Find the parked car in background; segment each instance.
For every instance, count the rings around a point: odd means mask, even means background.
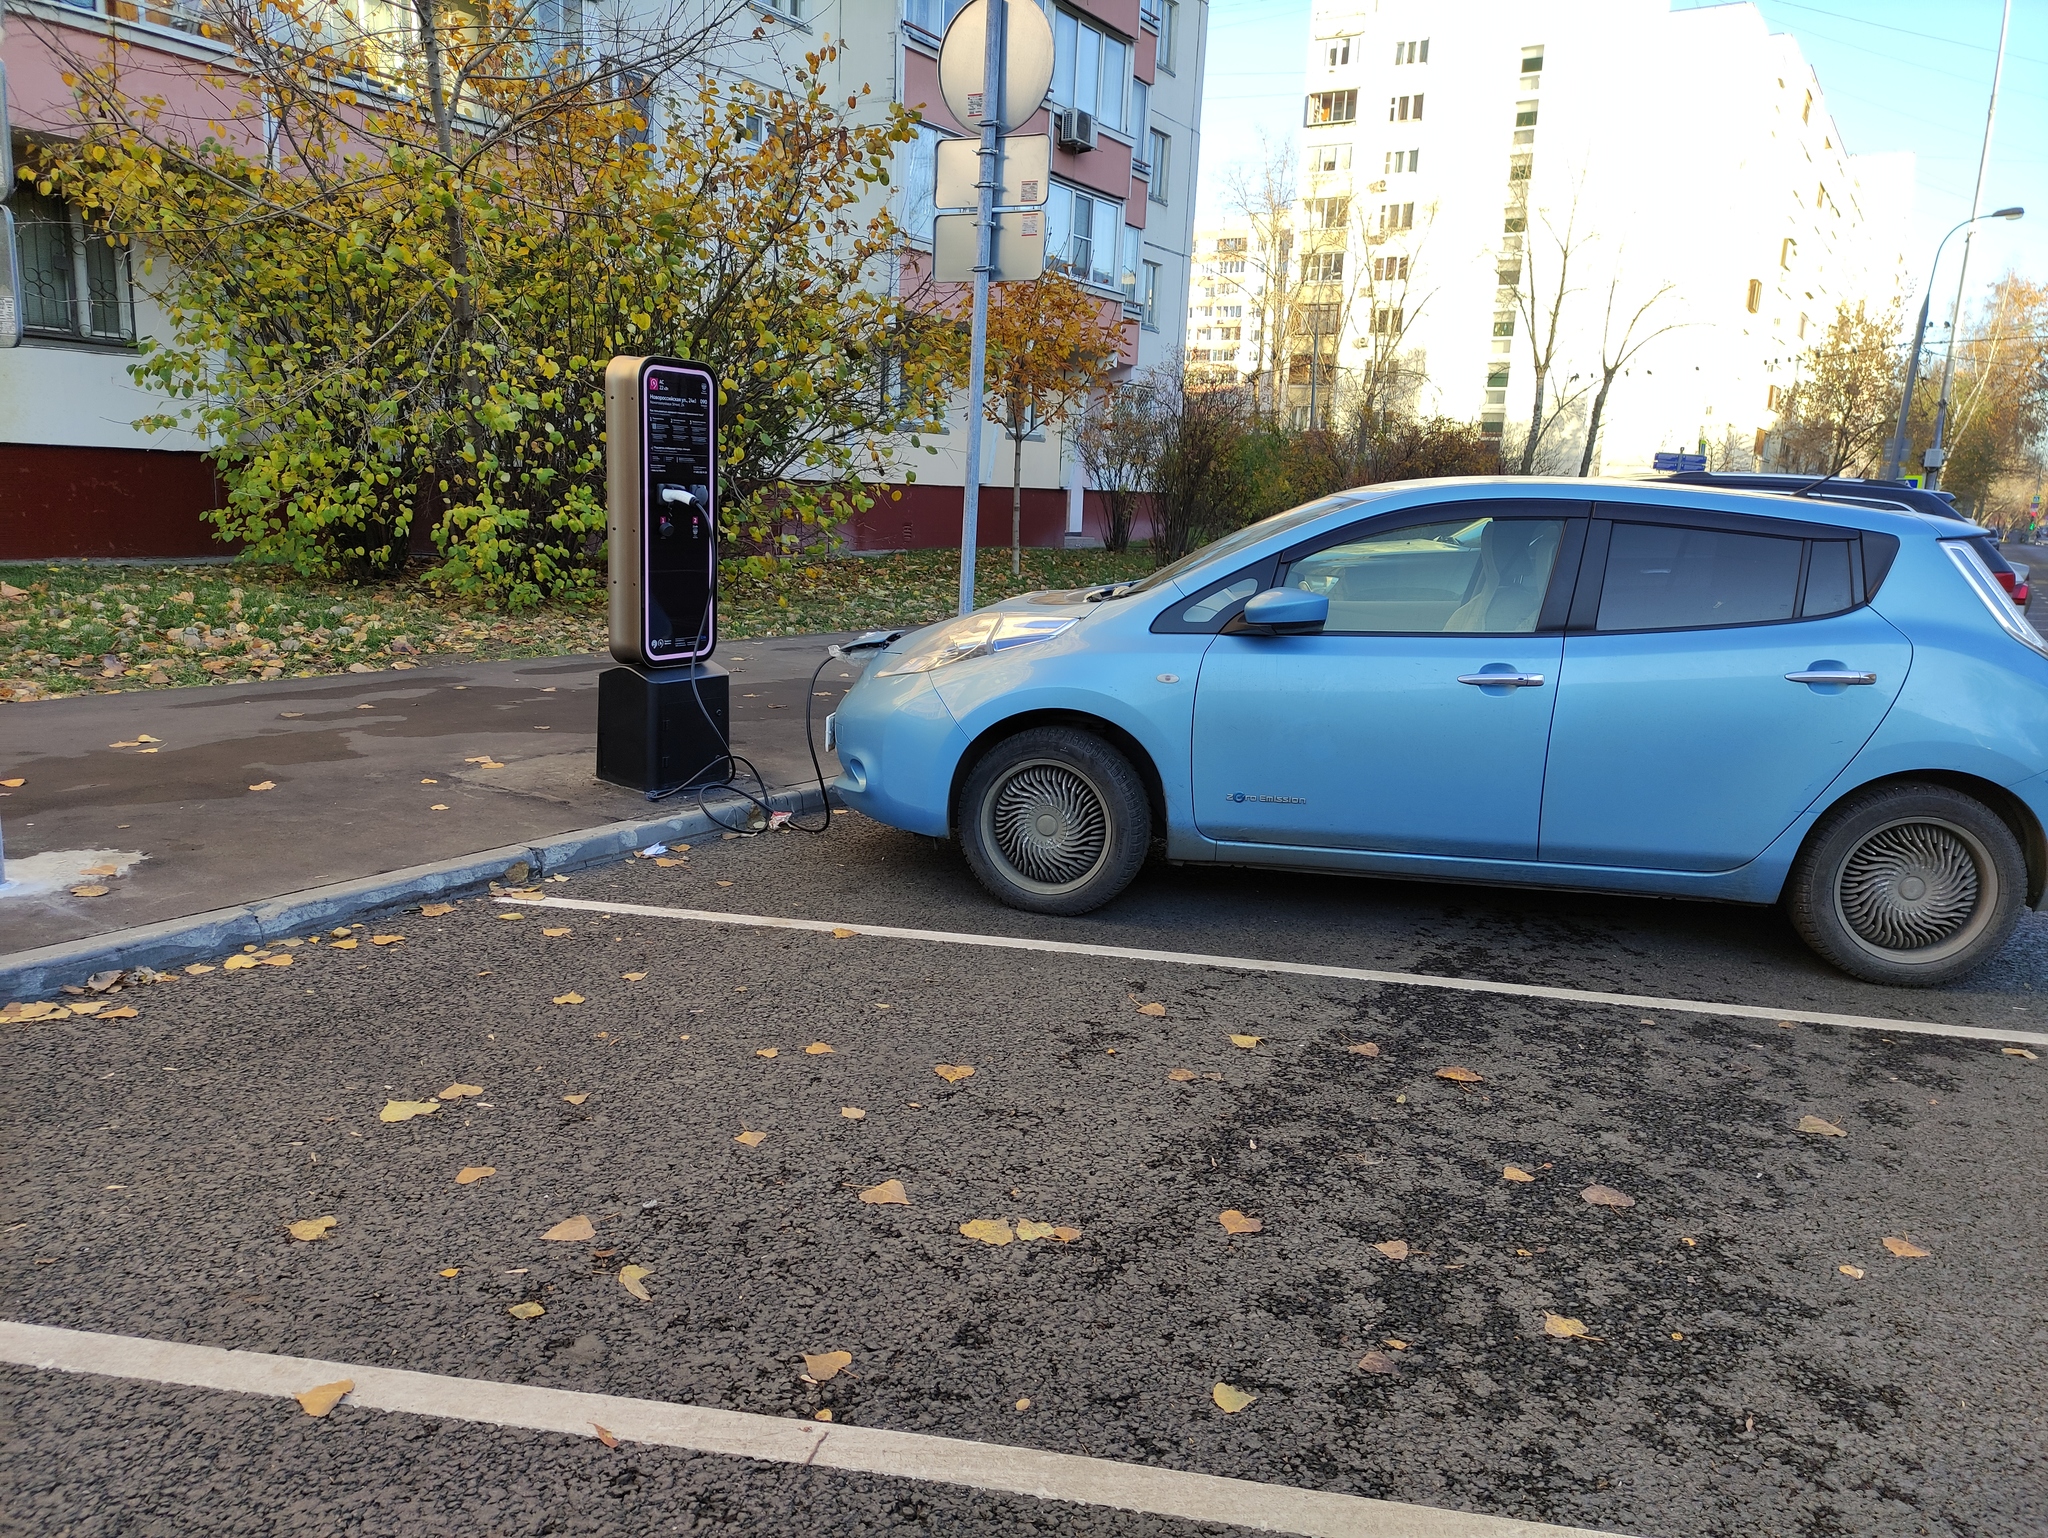
[[[2000,949],[2020,913],[2048,893],[2048,646],[2014,608],[1965,524],[1874,501],[1797,499],[1687,484],[1484,478],[1378,485],[1329,497],[1238,531],[1138,582],[1029,595],[898,638],[878,654],[833,717],[845,804],[894,827],[957,839],[978,880],[1003,903],[1040,912],[1084,914],[1123,891],[1160,837],[1169,861],[1590,889],[1783,905],[1804,940],[1838,968],[1877,982],[1926,985],[1959,977]]]

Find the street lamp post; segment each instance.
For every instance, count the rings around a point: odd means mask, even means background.
[[[1883,475],[1886,480],[1896,479],[1900,473],[1909,447],[1908,434],[1909,417],[1930,310],[1935,275],[1942,252],[1951,236],[1969,226],[1986,219],[2016,220],[2024,216],[2024,207],[2009,207],[1962,221],[1945,234],[1937,245],[1916,327],[1895,434],[1888,446]],[[1929,454],[1939,453],[1941,410],[1938,406],[1936,434]],[[1941,406],[1945,407],[1948,387],[1945,377]],[[1954,354],[1952,335],[1950,357]],[[1939,466],[1938,458],[1931,465]]]

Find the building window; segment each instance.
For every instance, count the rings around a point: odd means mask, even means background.
[[[937,144],[944,136],[926,124],[918,124],[914,131],[915,137],[901,146],[895,175],[898,192],[896,220],[909,238],[926,246],[932,242],[935,214],[935,153]]]
[[[801,21],[804,17],[805,0],[756,0],[770,11],[793,20]]]
[[[1414,202],[1381,204],[1378,217],[1378,230],[1381,234],[1413,229]]]
[[[1763,282],[1758,279],[1750,279],[1748,285],[1746,303],[1746,310],[1753,314],[1760,312],[1763,289]]]
[[[1396,150],[1385,153],[1384,174],[1396,174],[1404,172],[1415,172],[1419,166],[1419,148],[1405,151]]]
[[[1328,41],[1325,46],[1326,67],[1333,69],[1348,65],[1351,57],[1351,39],[1346,37]]]
[[[1511,158],[1509,180],[1511,184],[1527,182],[1531,178],[1533,171],[1533,155],[1516,155]]]
[[[1410,258],[1406,256],[1374,258],[1372,267],[1374,281],[1406,281],[1409,275]]]
[[[1304,256],[1301,265],[1302,281],[1306,283],[1327,283],[1342,281],[1345,252],[1341,251],[1314,252]]]
[[[1399,66],[1406,64],[1428,63],[1429,53],[1429,39],[1397,41],[1394,56],[1394,65]]]
[[[1767,409],[1773,412],[1779,411],[1784,404],[1786,393],[1778,386],[1772,385],[1767,388]]]
[[[1533,100],[1526,100],[1518,103],[1514,122],[1517,128],[1533,127],[1538,121],[1538,103]]]
[[[1397,121],[1422,120],[1424,96],[1418,92],[1412,96],[1404,95],[1397,97],[1390,97],[1389,114],[1389,121]]]
[[[1353,147],[1349,144],[1325,144],[1312,147],[1309,157],[1311,173],[1328,173],[1350,170]]]
[[[968,0],[903,0],[902,14],[906,22],[933,37],[942,37],[947,26]]]
[[[1248,241],[1247,237],[1220,237],[1216,240],[1214,248],[1218,253],[1244,253],[1248,248]]]
[[[1168,136],[1156,130],[1152,130],[1149,135],[1148,159],[1150,164],[1150,177],[1148,185],[1148,196],[1151,201],[1163,204],[1168,203],[1167,182],[1170,163],[1171,143]]]
[[[1515,322],[1512,316],[1497,316],[1493,324],[1492,334],[1496,337],[1504,338],[1513,336],[1515,331]]]
[[[128,250],[86,230],[81,216],[54,197],[45,197],[26,184],[17,187],[14,200],[21,268],[18,277],[24,331],[38,335],[115,343],[133,342],[135,334]]]
[[[1160,0],[1140,0],[1140,18],[1142,23],[1150,26],[1156,31],[1160,24]]]
[[[1176,73],[1177,42],[1179,33],[1178,20],[1178,0],[1160,0],[1157,21],[1158,38],[1155,48],[1155,68],[1170,74]]]
[[[1100,288],[1121,288],[1119,232],[1124,228],[1122,203],[1080,191],[1063,183],[1054,182],[1047,201],[1046,267]]]
[[[1161,263],[1147,261],[1141,264],[1140,299],[1142,310],[1141,324],[1146,329],[1158,331],[1158,303],[1161,268]]]
[[[1785,237],[1781,242],[1781,252],[1780,261],[1781,269],[1789,269],[1792,257],[1796,254],[1796,240],[1791,237]]]
[[[1139,227],[1125,225],[1122,232],[1122,249],[1117,274],[1117,283],[1122,292],[1126,311],[1136,310],[1140,304],[1140,251],[1143,233]]]
[[[1127,131],[1136,149],[1142,151],[1147,147],[1149,123],[1149,85],[1134,76],[1131,82],[1130,108],[1127,121]]]
[[[1521,69],[1522,75],[1531,75],[1540,74],[1544,66],[1544,51],[1539,47],[1534,48],[1524,48]]]
[[[1805,93],[1804,104],[1802,110],[1802,123],[1810,123],[1810,116],[1814,98],[1810,90]]]
[[[1325,229],[1342,229],[1347,222],[1349,199],[1344,196],[1304,200],[1304,207],[1309,227]]]
[[[1309,126],[1353,122],[1356,116],[1357,94],[1355,90],[1314,92],[1308,95],[1306,121]]]
[[[1402,332],[1403,309],[1398,306],[1374,306],[1372,314],[1372,331],[1375,336],[1397,336]]]
[[[1125,104],[1131,73],[1131,44],[1066,11],[1054,11],[1055,64],[1049,97],[1057,105],[1090,113],[1098,125],[1122,133],[1126,127]]]

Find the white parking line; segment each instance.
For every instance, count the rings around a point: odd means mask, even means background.
[[[0,1321],[0,1360],[23,1366],[279,1397],[352,1378],[356,1386],[345,1402],[352,1406],[592,1438],[600,1425],[619,1440],[752,1459],[839,1469],[1319,1538],[1600,1538],[1592,1531],[1003,1445],[554,1389]]]
[[[885,926],[847,921],[790,918],[553,897],[532,898],[501,896],[499,902],[706,923],[824,932],[851,930],[861,935],[944,944],[1136,960],[1531,998],[1632,1009],[1645,1009],[2033,1045],[2048,1046],[2048,1033],[1698,1000],[1615,993],[1424,974],[1019,937]]]

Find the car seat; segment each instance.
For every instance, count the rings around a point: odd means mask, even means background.
[[[1493,520],[1481,534],[1481,570],[1477,592],[1451,614],[1444,628],[1449,632],[1488,633],[1528,633],[1535,629],[1561,536],[1560,524],[1549,520]]]

